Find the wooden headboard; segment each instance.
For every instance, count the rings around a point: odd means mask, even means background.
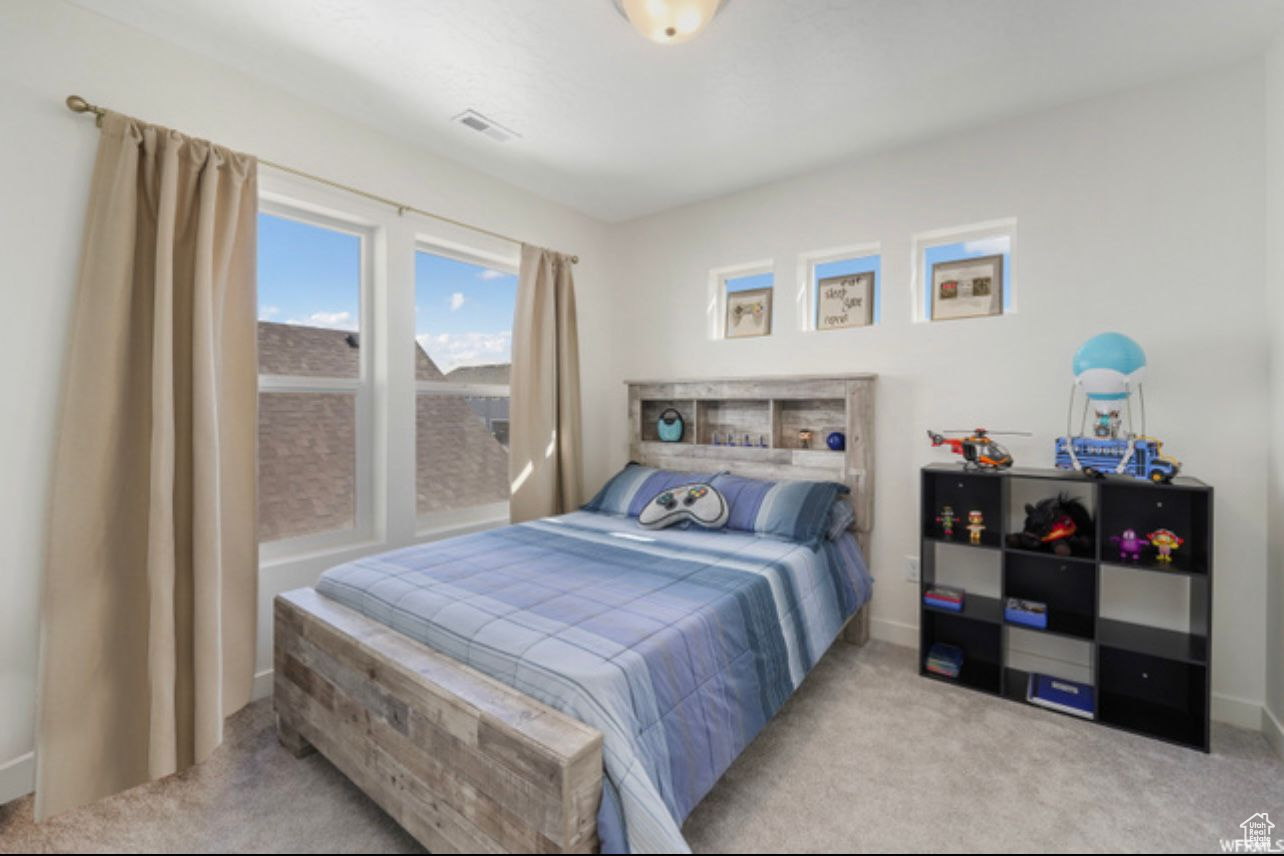
[[[629,381],[630,457],[639,463],[662,468],[700,471],[725,470],[751,478],[835,480],[850,486],[858,541],[868,557],[868,538],[873,526],[873,439],[875,374],[820,376],[786,376],[658,381]],[[671,407],[681,412],[686,428],[681,442],[661,442],[656,424],[662,412]],[[846,434],[846,450],[835,452],[826,446],[827,435],[836,430]],[[801,448],[799,431],[811,430],[810,449]],[[730,434],[738,445],[725,445]],[[744,445],[746,434],[753,446]]]

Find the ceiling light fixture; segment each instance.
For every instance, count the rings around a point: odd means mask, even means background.
[[[727,0],[614,0],[617,10],[645,37],[660,44],[671,45],[686,42],[700,33],[726,4]]]

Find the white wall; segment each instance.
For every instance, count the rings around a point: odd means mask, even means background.
[[[917,552],[918,467],[948,456],[928,447],[924,430],[976,427],[1034,431],[1034,438],[1010,443],[1020,464],[1049,466],[1053,437],[1064,431],[1071,356],[1082,340],[1102,330],[1121,330],[1143,343],[1152,366],[1146,385],[1149,425],[1194,475],[1216,487],[1215,715],[1257,728],[1265,687],[1265,543],[1267,326],[1265,320],[1263,209],[1264,135],[1262,65],[1254,62],[1206,75],[1040,113],[635,221],[612,230],[618,379],[869,371],[880,373],[876,433],[877,496],[872,565],[877,578],[872,625],[876,635],[916,645],[916,588],[902,577],[904,557]],[[911,235],[1007,217],[1019,220],[1014,276],[1020,313],[999,318],[933,324],[911,323]],[[880,240],[883,248],[882,325],[871,329],[803,334],[796,301],[798,253]],[[768,257],[776,263],[775,333],[766,340],[712,341],[706,333],[708,270]],[[626,450],[623,422],[612,423],[611,456],[622,463]],[[623,412],[623,388],[610,388],[612,407]]]
[[[1266,57],[1266,95],[1267,209],[1266,228],[1268,320],[1271,332],[1270,391],[1271,409],[1267,432],[1272,441],[1269,454],[1267,507],[1269,526],[1266,650],[1267,662],[1266,714],[1263,719],[1263,731],[1284,756],[1284,672],[1284,448],[1280,442],[1284,418],[1284,36],[1280,36]]]
[[[608,304],[601,290],[605,228],[583,216],[266,87],[240,73],[73,6],[51,0],[6,0],[0,12],[0,132],[5,156],[0,159],[0,284],[10,316],[0,340],[0,369],[6,394],[0,400],[0,598],[0,803],[25,790],[30,783],[39,583],[53,427],[89,178],[98,138],[92,121],[67,111],[62,100],[73,92],[112,108],[494,230],[581,255],[576,271],[584,353],[609,353]],[[311,582],[328,561],[321,559],[266,569],[261,580],[263,611],[275,591]],[[604,433],[612,412],[585,407],[585,430]],[[606,384],[604,362],[584,360],[584,381],[597,389]],[[270,666],[270,635],[260,632],[260,669]],[[590,448],[588,465],[599,473],[606,465],[593,458],[607,450]]]

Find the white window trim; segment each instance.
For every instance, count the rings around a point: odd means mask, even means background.
[[[926,283],[929,272],[925,270],[924,255],[929,248],[956,243],[1005,237],[1009,240],[1009,263],[1004,271],[1004,291],[1012,297],[1007,309],[990,319],[1018,314],[1018,294],[1011,286],[1017,281],[1014,274],[1017,266],[1017,218],[1003,218],[970,225],[927,231],[913,235],[910,284],[914,323],[931,323],[926,300]],[[980,318],[968,320],[987,320]]]
[[[258,375],[259,393],[341,393],[354,395],[355,439],[354,484],[354,518],[352,527],[261,542],[259,546],[260,563],[270,564],[311,554],[336,550],[372,541],[376,530],[374,510],[374,419],[372,354],[377,343],[373,328],[374,244],[378,229],[376,224],[338,213],[307,198],[297,198],[264,191],[260,194],[259,212],[356,236],[360,239],[358,333],[360,337],[358,378],[340,378],[301,376]]]
[[[505,501],[445,510],[419,515],[416,508],[416,526],[415,537],[419,539],[441,537],[470,532],[507,524],[510,520],[510,504]],[[435,237],[431,239],[420,237],[416,242],[415,253],[425,253],[508,273],[515,276],[519,274],[519,260],[512,255],[488,251]],[[444,381],[427,381],[415,380],[415,396],[430,395],[465,397],[496,397],[511,398],[510,386],[499,384],[463,384]],[[418,484],[417,470],[414,475],[416,488]]]
[[[708,286],[707,318],[709,337],[714,340],[726,340],[725,329],[726,303],[727,299],[726,280],[748,276],[769,273],[773,275],[773,308],[774,306],[775,268],[774,259],[767,259],[716,268],[709,271]],[[776,328],[776,319],[772,317],[772,329]]]
[[[800,253],[798,259],[798,289],[795,300],[800,320],[799,329],[803,332],[817,332],[816,318],[818,307],[818,295],[815,287],[816,269],[819,265],[874,256],[882,256],[881,243],[876,241]],[[882,270],[880,265],[880,271],[875,284],[876,291],[882,291]],[[857,327],[851,330],[866,329]]]

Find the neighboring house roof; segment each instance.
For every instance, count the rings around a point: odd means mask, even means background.
[[[355,472],[355,413],[351,396],[345,393],[272,393],[260,395],[259,446],[259,538],[264,541],[351,526],[354,518]],[[496,440],[465,398],[421,394],[416,401],[416,493],[418,514],[501,501],[508,499],[508,451]],[[359,338],[345,331],[270,322],[258,322],[259,364],[261,374],[319,377],[357,377],[359,373]],[[448,379],[421,348],[416,346],[416,378],[423,381]]]
[[[509,363],[472,366],[464,366],[456,368],[446,374],[446,379],[451,382],[481,384],[509,385],[510,367]]]

